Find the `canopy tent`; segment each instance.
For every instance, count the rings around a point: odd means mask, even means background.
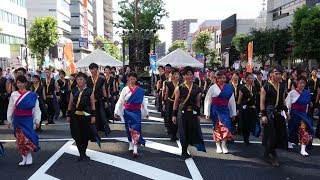
[[[94,50],[94,51],[84,58],[75,63],[76,67],[79,68],[88,67],[91,63],[95,63],[99,65],[100,66],[114,66],[119,67],[123,65],[124,64],[120,61],[111,56],[105,52],[99,49]]]
[[[199,68],[203,67],[203,63],[199,62],[198,60],[194,58],[189,54],[181,49],[177,49],[159,60],[158,59],[157,65],[163,65],[169,64],[174,67],[186,67],[184,66],[199,67]]]

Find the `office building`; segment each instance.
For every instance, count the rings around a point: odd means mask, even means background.
[[[26,0],[2,0],[0,8],[0,47],[1,51],[0,52],[0,67],[4,68],[11,67],[18,67],[22,65],[23,61],[22,57],[24,48],[20,46],[25,44],[25,34],[24,21],[27,17]]]

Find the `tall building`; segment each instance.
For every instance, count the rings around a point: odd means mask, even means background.
[[[160,45],[156,45],[155,50],[156,54],[157,52],[158,59],[159,59],[165,56],[166,54],[166,42],[161,43]]]
[[[291,26],[291,24],[293,20],[293,15],[297,8],[301,7],[304,5],[310,7],[318,5],[320,6],[320,0],[268,0],[267,5],[267,27],[270,28],[275,28],[279,27],[280,28],[284,28],[288,26]]]
[[[24,21],[27,17],[26,0],[2,0],[0,7],[0,63],[0,67],[6,68],[11,66],[16,67],[22,65],[21,58],[22,50],[21,45],[25,44],[25,34]]]
[[[112,0],[103,0],[104,2],[103,8],[104,10],[104,21],[103,19],[104,25],[104,37],[110,41],[111,43],[113,40],[113,9]]]
[[[63,46],[70,41],[71,33],[71,27],[70,23],[71,19],[70,6],[70,0],[50,0],[42,1],[40,5],[38,0],[27,0],[28,18],[28,28],[30,24],[35,18],[46,16],[52,16],[57,20],[58,24],[59,41],[57,45],[53,47],[49,50],[49,57],[51,61],[51,65],[52,65],[58,68],[62,68],[62,65],[64,61],[60,61],[63,59]]]
[[[94,34],[93,32],[94,37],[99,36],[101,36],[105,38],[111,42],[113,41],[113,22],[112,24],[113,18],[113,11],[112,0],[93,0],[93,18]]]
[[[70,8],[71,12],[71,31],[72,29],[71,38],[72,42],[73,40],[74,56],[74,61],[76,62],[82,59],[92,52],[94,48],[93,43],[94,43],[94,39],[93,34],[94,33],[93,24],[94,20],[93,19],[93,0],[71,0]],[[85,43],[80,43],[83,42]]]
[[[183,19],[185,20],[180,20],[172,21],[172,42],[173,42],[177,40],[187,40],[189,31],[189,25],[192,23],[197,22],[197,19]]]

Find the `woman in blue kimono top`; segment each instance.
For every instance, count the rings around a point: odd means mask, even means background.
[[[313,126],[311,118],[308,117],[307,112],[308,105],[311,104],[311,95],[309,90],[304,89],[306,85],[307,81],[303,76],[297,78],[297,88],[290,91],[286,99],[286,104],[290,111],[291,118],[288,122],[289,136],[288,149],[293,148],[292,143],[298,144],[299,142],[301,145],[301,149],[300,153],[304,156],[310,155],[306,152],[306,146],[312,144],[312,140],[314,133]]]
[[[218,153],[223,153],[225,154],[229,152],[226,146],[226,142],[234,140],[231,131],[232,133],[231,116],[234,121],[236,114],[236,106],[233,88],[230,84],[226,84],[226,76],[224,71],[220,71],[217,75],[217,84],[212,85],[208,91],[205,100],[204,110],[204,114],[207,120],[210,118],[213,123],[214,130],[213,133],[213,138],[216,143],[217,148],[216,151]]]
[[[115,117],[120,117],[122,121],[124,120],[128,139],[129,143],[129,151],[133,151],[133,156],[138,158],[138,154],[137,150],[139,145],[145,145],[145,141],[142,136],[141,127],[141,122],[143,117],[149,118],[147,106],[147,102],[144,97],[145,90],[140,87],[136,85],[137,79],[137,75],[134,71],[128,74],[128,86],[124,87],[121,93],[118,101],[115,107]]]
[[[16,141],[18,149],[23,159],[19,164],[19,166],[31,165],[33,162],[31,152],[35,152],[40,149],[39,145],[38,136],[34,130],[34,126],[39,127],[39,123],[41,119],[41,112],[39,107],[38,94],[30,91],[26,90],[27,80],[25,76],[20,76],[16,78],[17,86],[19,90],[12,93],[10,99],[7,114],[7,120],[9,121],[8,128],[10,128],[13,124],[14,132],[14,136],[16,137]]]

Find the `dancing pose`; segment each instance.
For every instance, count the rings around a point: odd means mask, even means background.
[[[130,72],[128,75],[128,86],[124,87],[121,93],[118,101],[115,107],[115,111],[114,113],[115,117],[121,117],[121,119],[125,121],[125,126],[129,143],[129,151],[133,150],[133,156],[138,158],[138,145],[145,145],[145,141],[142,136],[141,131],[141,123],[142,117],[149,118],[147,106],[147,102],[144,97],[145,90],[140,87],[136,85],[137,79],[137,74],[134,72]]]
[[[185,80],[179,87],[175,89],[175,98],[173,108],[173,112],[172,119],[173,123],[178,125],[178,131],[180,135],[180,139],[182,147],[182,155],[184,158],[188,158],[192,157],[188,154],[187,149],[189,145],[195,146],[198,151],[206,152],[200,125],[200,110],[201,92],[200,88],[193,84],[194,78],[194,70],[190,66],[186,66],[183,71],[183,75]]]
[[[77,87],[73,88],[71,92],[70,97],[67,114],[67,122],[70,122],[70,127],[72,138],[75,140],[80,156],[77,161],[81,161],[86,159],[90,159],[86,154],[86,150],[88,145],[88,141],[90,140],[92,135],[91,130],[91,123],[95,123],[96,110],[95,105],[95,100],[93,90],[87,87],[86,82],[89,77],[85,74],[80,72],[76,77]]]
[[[13,124],[14,132],[14,136],[15,134],[18,149],[23,158],[19,165],[20,166],[31,165],[33,162],[33,160],[31,152],[35,152],[40,149],[39,145],[38,136],[34,129],[34,124],[38,129],[41,118],[41,112],[39,107],[38,94],[30,91],[26,90],[27,80],[25,76],[18,76],[16,79],[16,84],[18,88],[18,91],[14,91],[11,95],[8,108],[7,115],[7,119],[10,124],[7,125],[9,129]]]
[[[261,120],[264,128],[263,140],[263,144],[265,147],[264,156],[264,160],[268,163],[276,167],[280,166],[276,152],[276,148],[282,148],[287,149],[288,145],[287,136],[287,131],[285,118],[281,112],[285,111],[288,119],[290,119],[290,114],[288,114],[288,110],[286,106],[285,99],[285,89],[284,85],[280,83],[281,79],[281,68],[272,68],[270,71],[270,81],[266,82],[263,86],[261,90],[261,98],[260,102],[261,114]]]
[[[205,100],[204,110],[204,114],[207,120],[210,118],[213,123],[214,128],[213,137],[217,147],[216,152],[225,154],[229,152],[226,146],[227,141],[233,141],[232,130],[232,126],[231,121],[235,120],[236,112],[236,106],[234,92],[232,85],[226,83],[226,75],[224,71],[220,71],[217,75],[217,84],[212,85],[208,91]],[[231,119],[232,116],[232,120]]]
[[[291,90],[288,95],[286,99],[286,104],[290,112],[291,118],[288,123],[289,135],[288,149],[293,148],[292,143],[298,144],[299,142],[301,145],[301,149],[300,153],[304,156],[310,155],[306,151],[306,146],[312,144],[312,139],[314,134],[313,125],[311,118],[307,114],[308,105],[312,104],[311,103],[311,96],[310,91],[305,89],[307,81],[304,77],[299,76],[297,79],[297,87],[295,90]]]

